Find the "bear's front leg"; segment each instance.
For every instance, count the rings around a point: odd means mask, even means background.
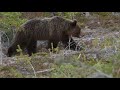
[[[28,44],[26,48],[27,50],[28,55],[30,56],[38,51],[36,51],[37,45],[37,41],[35,40],[31,40],[29,44]]]
[[[66,47],[69,48],[69,45],[70,45],[70,48],[71,50],[76,50],[77,44],[71,37],[69,41],[69,37],[66,37],[66,38],[62,39],[62,42],[64,44],[64,48],[66,48]],[[70,43],[70,44],[69,44]]]
[[[52,48],[56,48],[58,44],[58,41],[54,40],[50,40],[48,41],[48,45],[47,49],[51,49],[49,50],[52,51]]]

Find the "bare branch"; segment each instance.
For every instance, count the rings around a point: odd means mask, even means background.
[[[36,74],[39,73],[49,72],[55,69],[53,68],[51,69],[46,69],[42,71],[39,71],[35,72]]]

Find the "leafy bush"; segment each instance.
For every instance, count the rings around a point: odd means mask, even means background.
[[[10,39],[11,40],[13,36],[12,34],[15,33],[16,29],[23,23],[27,20],[23,18],[21,18],[21,15],[23,15],[19,12],[0,12],[0,30],[6,31],[7,34]]]

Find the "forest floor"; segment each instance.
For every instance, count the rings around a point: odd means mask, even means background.
[[[29,57],[26,55],[20,55],[9,58],[7,57],[3,57],[2,64],[0,67],[0,77],[3,78],[110,78],[114,77],[116,78],[120,77],[120,66],[119,68],[120,60],[120,32],[119,28],[114,27],[110,28],[104,28],[100,27],[94,28],[84,27],[86,28],[82,29],[82,34],[83,32],[84,36],[80,38],[74,38],[74,40],[84,49],[80,51],[65,50],[67,49],[56,50],[58,51],[54,53],[52,52],[47,52],[45,51],[39,52],[36,54],[30,57]]]

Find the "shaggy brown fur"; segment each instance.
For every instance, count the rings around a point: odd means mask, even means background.
[[[66,19],[58,16],[55,16],[51,18],[37,19],[32,19],[23,24],[19,29],[17,33],[11,46],[9,47],[8,52],[8,56],[12,56],[15,51],[16,51],[17,47],[17,45],[21,45],[19,46],[23,49],[26,48],[28,52],[28,53],[31,57],[31,54],[36,52],[37,39],[38,40],[48,40],[48,48],[51,48],[51,43],[53,43],[53,47],[56,48],[59,41],[63,41],[61,42],[66,46],[68,45],[69,37],[70,36],[79,37],[81,30],[79,26],[77,25],[77,21],[75,20],[71,21],[73,20]],[[76,44],[73,40],[71,37],[71,41],[73,41],[74,43],[71,47],[71,49],[75,49],[76,45]]]

